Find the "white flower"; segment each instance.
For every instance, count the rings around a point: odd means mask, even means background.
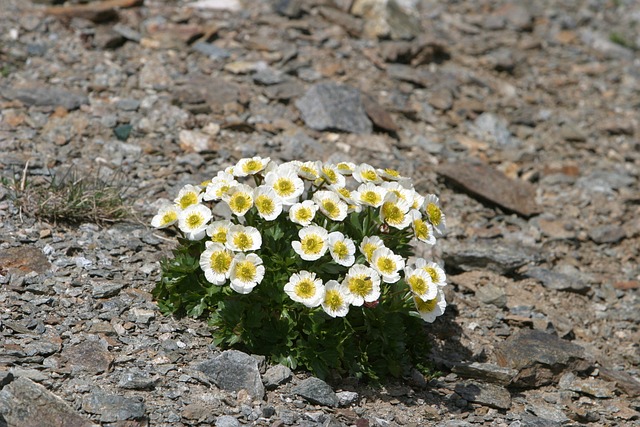
[[[405,177],[400,174],[397,170],[389,168],[384,168],[386,169],[377,169],[377,172],[380,177],[386,181],[407,181],[410,179],[407,177]]]
[[[234,178],[232,174],[224,171],[220,171],[207,185],[203,198],[203,200],[207,201],[216,200],[221,200],[224,195],[228,192],[230,188],[239,184]]]
[[[226,247],[231,250],[237,252],[245,252],[258,250],[262,244],[262,238],[260,232],[255,228],[250,226],[234,225],[228,229]]]
[[[329,191],[317,191],[313,196],[313,201],[318,205],[321,212],[330,219],[334,221],[341,221],[345,219],[347,215],[348,206],[335,192]]]
[[[355,306],[361,306],[365,302],[375,302],[380,296],[380,277],[374,269],[357,263],[350,268],[342,283],[352,299],[351,304]]]
[[[205,278],[210,282],[216,285],[223,285],[229,277],[234,256],[223,244],[206,241],[206,249],[201,253],[199,264],[205,274]]]
[[[425,197],[421,195],[416,191],[414,191],[413,194],[413,202],[411,205],[411,209],[414,209],[419,210],[424,205]]]
[[[359,247],[361,253],[364,255],[367,262],[371,263],[372,257],[375,250],[386,247],[383,241],[380,237],[376,236],[366,236],[362,241]]]
[[[324,298],[322,303],[322,307],[327,314],[332,317],[343,317],[347,315],[349,310],[349,306],[351,302],[351,297],[344,286],[334,280],[330,280],[325,285],[325,289]]]
[[[192,205],[181,211],[178,217],[178,227],[186,236],[190,240],[201,240],[205,235],[207,226],[212,216],[211,210],[207,207],[200,204]]]
[[[383,187],[376,185],[372,183],[367,183],[365,184],[361,184],[357,189],[357,190],[351,193],[353,198],[359,203],[363,205],[371,206],[376,208],[381,206],[384,200],[384,198],[387,192]]]
[[[355,244],[350,238],[345,237],[343,233],[337,231],[329,234],[328,239],[329,250],[334,261],[338,264],[349,267],[355,262]]]
[[[295,203],[304,190],[304,183],[298,176],[294,168],[290,166],[285,167],[281,166],[266,174],[264,184],[270,187],[272,187],[276,194],[282,201],[283,205],[291,205]]]
[[[313,220],[318,209],[318,207],[313,201],[309,200],[305,200],[304,202],[292,205],[289,211],[289,217],[292,222],[305,226],[310,225]]]
[[[274,220],[279,216],[283,209],[282,203],[280,199],[276,194],[272,187],[261,185],[254,190],[254,204],[256,207],[259,216],[268,221]]]
[[[294,250],[303,260],[310,261],[317,260],[325,254],[328,248],[328,234],[327,230],[321,227],[312,225],[302,228],[298,233],[301,241],[293,241],[292,246]]]
[[[233,223],[227,220],[222,220],[220,221],[214,221],[207,227],[206,232],[207,235],[210,236],[212,241],[226,246],[228,232]]]
[[[414,269],[410,267],[406,267],[404,271],[405,275],[405,281],[414,295],[426,302],[436,297],[438,286],[434,284],[430,275],[422,268]]]
[[[183,210],[190,206],[198,204],[202,199],[201,189],[199,187],[191,185],[185,185],[179,192],[174,202],[181,210]]]
[[[423,208],[425,215],[433,226],[435,232],[439,235],[443,235],[446,227],[446,219],[444,213],[441,211],[438,197],[432,194],[425,196]]]
[[[319,306],[323,301],[325,289],[321,279],[317,278],[315,273],[302,270],[298,273],[293,274],[284,288],[285,293],[293,300],[301,303],[310,308]]]
[[[380,185],[386,190],[387,193],[393,193],[397,195],[399,199],[407,201],[411,208],[413,204],[414,200],[414,195],[415,191],[413,189],[404,187],[400,183],[396,182],[385,182]]]
[[[256,156],[256,157],[240,159],[236,165],[233,169],[234,175],[238,177],[244,177],[249,175],[253,175],[264,170],[267,165],[270,161],[269,157],[263,159],[263,158]]]
[[[318,161],[315,162],[309,161],[302,163],[298,166],[297,173],[300,178],[305,179],[311,181],[315,181],[320,175],[320,167],[322,163]]]
[[[227,193],[223,196],[223,200],[227,203],[231,211],[238,216],[244,216],[248,210],[254,205],[253,194],[253,189],[247,185],[243,184],[239,184],[230,188]]]
[[[415,262],[415,269],[422,269],[427,272],[430,276],[434,284],[441,287],[446,285],[446,276],[444,271],[437,263],[433,262],[428,262],[422,258],[418,258]]]
[[[354,163],[348,162],[339,162],[336,166],[338,172],[346,176],[352,175],[355,170],[356,166]]]
[[[396,283],[400,278],[399,271],[403,269],[405,265],[404,259],[400,256],[395,254],[388,248],[379,248],[374,251],[371,260],[371,265],[381,276],[384,283]]]
[[[151,225],[156,228],[165,228],[177,222],[179,213],[179,209],[176,205],[167,204],[159,209],[157,214],[152,218]]]
[[[241,294],[247,294],[251,292],[253,288],[261,282],[264,277],[265,269],[262,259],[257,255],[253,253],[246,254],[242,253],[237,253],[233,261],[230,273],[230,278],[231,282],[230,287],[235,291]]]
[[[401,199],[393,192],[389,192],[385,197],[384,201],[380,209],[380,216],[383,221],[390,226],[399,229],[405,229],[411,222],[411,217],[408,213],[410,209],[409,201]]]
[[[376,184],[382,183],[382,179],[379,175],[374,167],[365,163],[360,163],[355,169],[353,173],[353,177],[357,182],[361,183],[365,183],[370,182]]]
[[[321,177],[333,188],[341,188],[345,186],[346,182],[345,177],[340,173],[335,165],[330,164],[326,164],[321,166],[320,173]]]
[[[418,313],[423,320],[429,323],[434,322],[436,318],[444,313],[447,305],[445,299],[444,294],[442,290],[438,289],[437,296],[434,298],[425,302],[421,299],[417,297],[414,297],[414,302]]]
[[[418,210],[412,209],[409,214],[413,221],[411,222],[414,233],[416,239],[430,245],[433,245],[437,242],[433,233],[433,228],[430,223],[424,221],[421,214]]]

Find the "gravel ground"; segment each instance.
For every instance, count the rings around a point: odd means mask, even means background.
[[[640,420],[640,118],[640,3],[634,0],[508,1],[363,0],[185,1],[117,0],[67,5],[0,0],[0,224],[0,426],[185,426],[189,425],[340,426],[632,426]],[[417,191],[440,194],[449,228],[433,255],[444,264],[449,278],[447,312],[426,330],[433,344],[432,359],[443,375],[428,381],[418,373],[376,389],[347,377],[324,383],[305,372],[267,365],[263,359],[215,349],[204,321],[161,316],[150,293],[159,277],[159,262],[176,245],[171,235],[148,227],[158,207],[185,184],[204,181],[241,158],[257,154],[281,161],[297,159],[362,162],[395,168],[415,179]],[[99,224],[88,217],[75,225],[34,216],[34,204],[20,205],[12,189],[24,182],[29,189],[44,185],[52,172],[61,176],[69,170],[123,185],[133,214],[128,220]],[[221,380],[219,372],[232,372],[229,383]]]

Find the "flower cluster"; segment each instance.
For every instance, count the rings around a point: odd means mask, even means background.
[[[249,294],[265,279],[274,248],[266,248],[264,235],[280,232],[281,239],[289,235],[288,257],[293,260],[288,266],[286,283],[276,284],[290,299],[311,309],[319,307],[331,317],[345,317],[352,307],[375,307],[384,293],[385,286],[401,284],[400,298],[413,304],[413,311],[426,321],[431,322],[445,311],[446,304],[442,290],[446,283],[445,273],[439,265],[421,258],[410,261],[397,249],[407,248],[410,241],[433,245],[444,232],[445,218],[436,195],[421,195],[414,189],[410,179],[391,169],[377,169],[367,164],[307,162],[290,162],[278,165],[267,158],[255,157],[243,159],[200,185],[185,185],[172,203],[162,207],[152,221],[153,227],[162,228],[176,225],[185,238],[191,241],[204,241],[204,249],[199,256],[199,265],[207,281],[216,286],[228,286],[238,294]],[[210,207],[212,203],[224,203],[231,212],[230,218],[215,221]]]

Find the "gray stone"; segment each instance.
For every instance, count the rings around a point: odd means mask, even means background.
[[[588,235],[594,242],[598,244],[602,244],[617,243],[622,240],[626,237],[626,233],[624,229],[618,225],[608,224],[598,226],[589,230]]]
[[[219,60],[230,58],[231,54],[227,49],[221,48],[217,46],[210,43],[200,41],[195,43],[192,47],[194,50],[207,56],[212,59],[221,59]]]
[[[246,390],[253,398],[262,399],[265,393],[264,386],[261,380],[257,362],[254,358],[242,352],[235,350],[228,350],[213,358],[200,364],[197,369],[203,372],[210,381],[223,390],[233,391]]]
[[[286,76],[281,72],[272,68],[268,67],[258,71],[251,76],[256,83],[267,86],[282,83],[286,80]]]
[[[108,298],[117,295],[124,286],[124,283],[120,283],[111,281],[101,281],[96,280],[91,282],[92,290],[92,296],[95,298]]]
[[[504,289],[500,287],[490,283],[483,285],[477,288],[476,295],[481,302],[485,304],[490,304],[500,308],[506,307],[507,299]]]
[[[614,382],[617,388],[628,395],[632,397],[640,396],[640,382],[627,372],[619,371],[603,367],[599,367],[599,376],[608,381]]]
[[[83,398],[82,405],[82,409],[89,413],[98,415],[101,422],[116,422],[120,421],[142,419],[145,415],[145,406],[141,397],[128,398],[121,396],[106,393],[101,390],[95,390]]]
[[[16,427],[31,427],[36,426],[59,427],[87,427],[96,426],[90,421],[80,416],[65,402],[42,386],[24,377],[19,377],[3,385],[0,391],[0,425]],[[10,379],[5,376],[4,383]]]
[[[278,387],[278,386],[287,382],[291,379],[292,373],[291,369],[284,365],[278,364],[267,369],[265,373],[262,377],[263,385],[268,389],[274,389]]]
[[[512,383],[518,387],[539,387],[557,382],[562,374],[566,372],[583,372],[591,368],[593,364],[587,357],[584,349],[578,345],[561,339],[556,336],[537,330],[524,329],[518,331],[496,347],[495,354],[499,365],[513,369],[518,370],[518,374]]]
[[[135,111],[139,108],[141,103],[139,100],[128,98],[124,98],[119,100],[115,103],[117,109],[124,111]]]
[[[357,402],[359,396],[357,392],[346,391],[342,391],[335,394],[337,395],[338,399],[339,406],[344,407],[349,406]]]
[[[573,391],[583,394],[589,395],[598,398],[611,398],[615,396],[614,391],[614,384],[612,383],[593,378],[578,378],[575,374],[568,372],[561,377],[558,384],[561,389]]]
[[[568,291],[583,294],[587,293],[591,288],[590,283],[585,280],[581,277],[562,273],[549,270],[543,267],[531,266],[524,272],[524,276],[535,279],[541,282],[544,287],[549,289],[561,291]]]
[[[516,427],[514,426],[523,427],[561,427],[562,423],[557,422],[544,418],[533,415],[528,413],[521,414],[520,420],[510,424],[510,427]]]
[[[96,374],[104,372],[109,370],[113,361],[113,357],[105,347],[97,342],[87,341],[64,349],[62,354],[73,372],[87,372]]]
[[[503,367],[488,363],[472,362],[474,363],[462,363],[456,364],[452,367],[452,371],[462,377],[467,378],[473,378],[488,382],[504,385],[509,385],[518,373],[518,371],[510,368]]]
[[[315,130],[335,130],[354,133],[372,133],[372,124],[365,112],[360,91],[352,87],[333,83],[320,83],[311,87],[302,98],[298,99],[295,104],[300,111],[305,124]]]
[[[154,388],[158,381],[158,378],[153,376],[149,373],[144,371],[136,370],[128,370],[122,374],[119,381],[118,386],[125,389],[142,390],[150,390]]]
[[[290,18],[296,18],[300,16],[301,12],[302,0],[276,0],[273,7],[275,12],[281,15],[286,16]]]
[[[130,317],[134,322],[142,324],[149,324],[155,317],[157,313],[153,310],[145,309],[143,308],[135,307],[130,310]]]
[[[504,387],[493,384],[489,384],[473,381],[465,381],[457,384],[454,389],[461,397],[470,402],[476,403],[498,409],[509,409],[511,406],[511,395]]]
[[[222,415],[224,416],[220,416],[216,419],[215,426],[218,427],[239,427],[240,425],[239,421],[234,417],[229,415]]]
[[[18,100],[28,106],[61,106],[70,111],[78,108],[82,105],[90,103],[86,95],[68,90],[67,89],[31,83],[23,86],[15,87],[0,87],[0,95],[11,100]]]
[[[494,143],[500,148],[513,148],[519,146],[521,142],[517,138],[513,137],[507,126],[508,122],[503,118],[490,113],[483,113],[475,119],[472,129],[477,136],[487,142]]]
[[[560,410],[548,405],[536,404],[531,404],[526,406],[526,410],[532,413],[538,417],[550,421],[550,422],[563,424],[569,421],[569,418]]]
[[[495,240],[486,240],[480,239],[476,241],[459,243],[451,241],[443,241],[443,258],[446,265],[456,266],[454,268],[466,271],[470,271],[478,269],[484,269],[492,271],[502,275],[508,275],[528,263],[536,262],[539,258],[539,254],[535,249],[509,243],[496,244]]]
[[[324,406],[337,407],[339,403],[339,400],[336,394],[330,386],[325,382],[315,377],[310,377],[303,381],[292,389],[293,393],[302,397],[312,403]]]

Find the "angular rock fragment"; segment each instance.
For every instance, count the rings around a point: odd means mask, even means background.
[[[493,384],[489,384],[473,381],[465,381],[456,385],[454,390],[463,398],[467,401],[499,409],[509,409],[511,405],[511,395],[504,387]]]
[[[587,293],[591,288],[590,283],[580,278],[573,275],[564,274],[560,272],[552,271],[542,267],[533,266],[528,268],[526,272],[524,272],[524,276],[535,279],[541,282],[544,287],[549,289],[561,291],[568,291],[583,294]]]
[[[145,417],[145,406],[141,397],[128,398],[107,393],[101,390],[95,390],[91,393],[83,398],[82,409],[89,413],[99,415],[100,422],[114,422],[141,419]]]
[[[504,385],[508,385],[519,372],[516,370],[487,363],[472,362],[474,363],[460,363],[453,366],[452,371],[462,377],[467,378],[473,378],[488,382]]]
[[[207,377],[211,381],[217,386],[222,389],[232,391],[238,391],[244,388],[253,398],[262,399],[265,393],[264,386],[261,379],[256,359],[242,352],[235,350],[228,350],[213,358],[200,364],[197,369],[203,372]]]
[[[541,209],[535,201],[536,191],[532,185],[524,181],[516,181],[508,178],[500,172],[486,165],[479,163],[462,162],[444,164],[438,168],[438,173],[470,195],[492,205],[497,205],[506,210],[527,217],[540,213]]]
[[[114,359],[112,355],[102,345],[97,342],[86,341],[68,348],[63,351],[63,356],[73,372],[87,372],[96,374],[104,372],[110,369]]]
[[[90,421],[80,416],[65,402],[42,386],[26,378],[19,377],[5,384],[0,391],[0,425],[19,427],[45,426],[52,427],[89,427],[96,426]]]
[[[584,372],[594,366],[588,358],[583,348],[573,343],[561,339],[556,336],[537,330],[524,329],[518,331],[502,343],[497,346],[495,353],[500,366],[518,370],[518,374],[513,382],[513,386],[526,388],[539,387],[557,382],[564,372]]]
[[[530,248],[507,243],[497,243],[492,240],[478,239],[480,240],[469,242],[453,242],[445,241],[443,249],[443,258],[447,266],[451,266],[457,270],[468,271],[480,269],[484,269],[492,271],[501,275],[508,275],[526,264],[538,261],[541,258],[535,248]]]
[[[295,104],[300,111],[305,124],[314,130],[335,130],[356,133],[372,133],[372,124],[365,112],[360,91],[352,87],[333,83],[320,83],[311,87],[302,98],[298,99]]]
[[[302,397],[312,403],[325,406],[336,407],[339,403],[338,397],[331,387],[325,382],[315,377],[310,377],[293,388],[293,393]]]

